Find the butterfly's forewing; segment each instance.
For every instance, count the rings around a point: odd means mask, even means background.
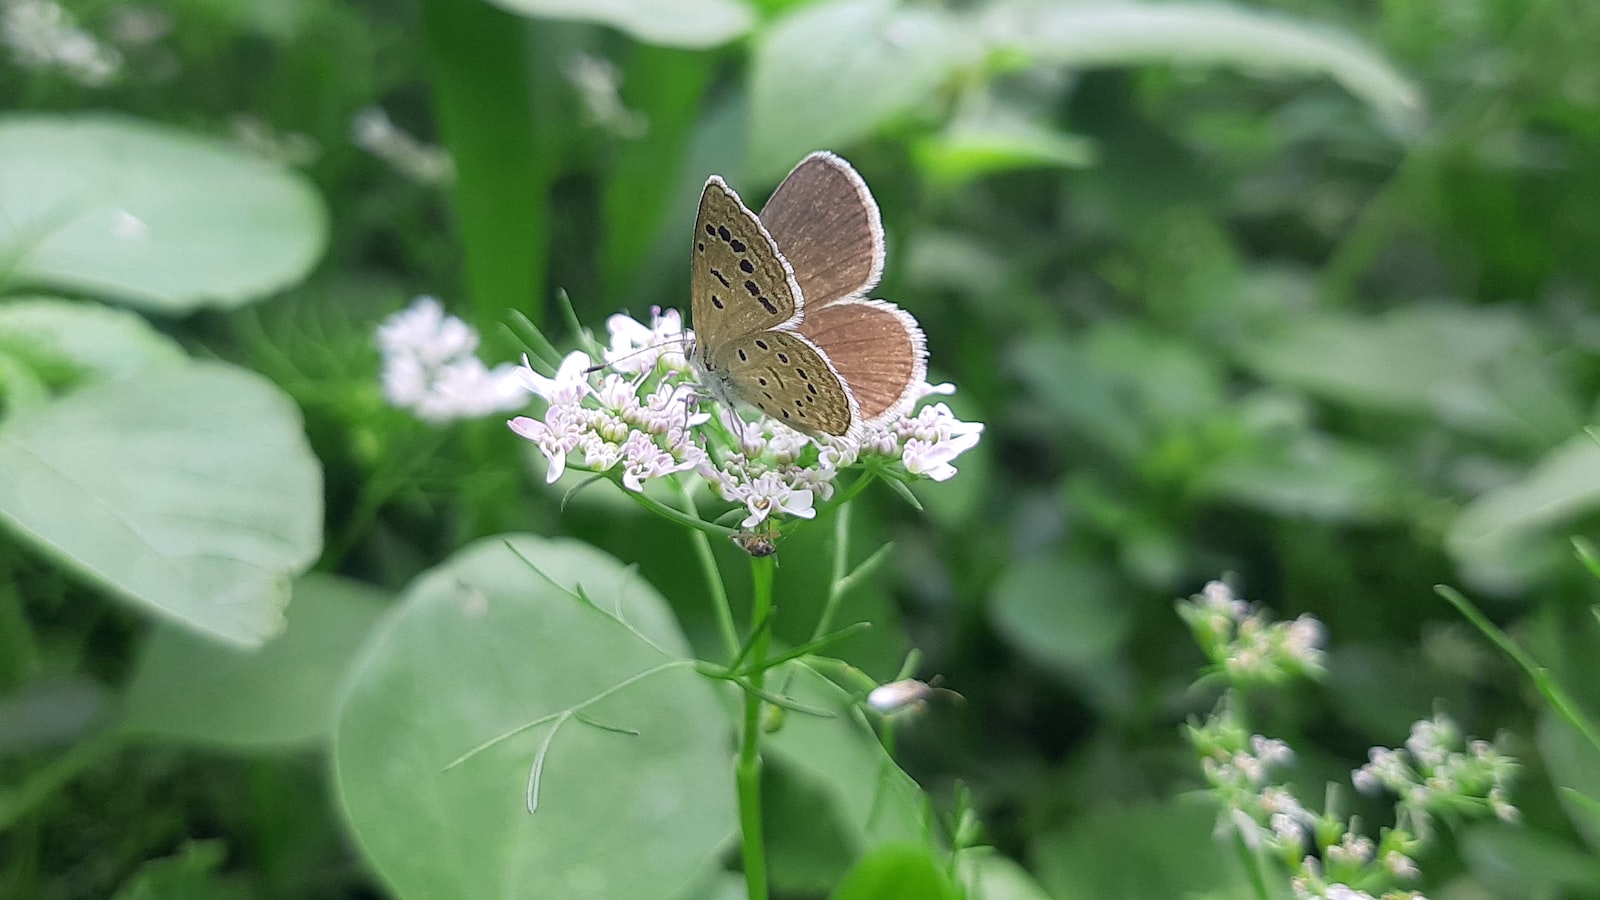
[[[845,298],[862,296],[879,282],[884,264],[884,239],[879,210],[862,178],[846,161],[826,151],[810,154],[787,176],[760,213],[760,219],[790,264],[809,312]]]
[[[864,423],[870,424],[908,409],[915,399],[914,391],[926,378],[926,354],[924,334],[911,316],[893,304],[880,300],[846,299],[818,309],[809,308],[799,331],[824,352],[836,371],[848,385]]]
[[[770,234],[720,177],[712,176],[704,188],[695,226],[691,273],[691,306],[697,343],[702,352],[727,342],[730,338],[794,324],[801,314],[801,293],[791,270]]]
[[[725,381],[735,387],[742,399],[774,419],[806,433],[845,436],[860,418],[850,391],[840,381],[827,360],[805,337],[789,332],[763,332],[737,337],[718,347],[710,366],[714,373],[724,373]]]

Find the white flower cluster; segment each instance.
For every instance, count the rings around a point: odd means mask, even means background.
[[[455,175],[453,159],[447,150],[423,143],[399,128],[382,108],[370,106],[358,111],[351,121],[351,140],[357,146],[387,163],[404,176],[420,184],[443,186],[453,182]]]
[[[1398,795],[1400,807],[1420,833],[1428,834],[1434,814],[1458,815],[1486,808],[1506,823],[1516,821],[1520,813],[1509,801],[1509,783],[1519,767],[1515,760],[1497,751],[1490,742],[1479,740],[1464,742],[1458,726],[1441,712],[1431,719],[1415,722],[1403,750],[1375,747],[1369,750],[1369,762],[1353,772],[1352,782],[1362,793],[1392,792]]]
[[[419,419],[437,424],[459,419],[477,418],[522,407],[529,401],[516,365],[507,363],[490,370],[474,353],[480,340],[476,332],[460,318],[446,315],[439,300],[425,295],[416,299],[407,309],[391,316],[377,328],[375,339],[382,358],[381,379],[386,400],[393,406],[412,411]]]
[[[1198,595],[1178,604],[1178,613],[1190,627],[1201,647],[1212,660],[1234,682],[1277,683],[1295,676],[1318,678],[1325,671],[1323,645],[1325,629],[1315,617],[1303,615],[1288,623],[1273,622],[1266,613],[1252,608],[1236,596],[1232,588],[1222,581],[1210,581]]]
[[[700,408],[702,400],[686,352],[691,338],[676,310],[656,311],[649,326],[621,314],[607,320],[610,344],[598,361],[579,350],[564,358],[553,378],[542,376],[525,363],[521,373],[525,386],[548,404],[542,418],[518,417],[509,422],[514,432],[535,443],[549,462],[548,481],[555,482],[569,466],[599,473],[621,466],[623,486],[638,492],[648,480],[693,470],[724,500],[746,507],[742,528],[755,528],[777,513],[800,518],[814,517],[816,502],[832,499],[838,474],[854,464],[879,465],[893,477],[945,480],[955,475],[954,459],[977,444],[983,425],[958,420],[944,403],[936,403],[870,430],[859,444],[831,438],[807,436],[767,418],[748,422],[725,408],[715,418]],[[921,396],[952,393],[951,385],[922,386]]]
[[[0,4],[0,44],[7,48],[13,61],[22,68],[37,69],[57,68],[84,86],[97,87],[110,82],[122,69],[122,56],[117,50],[100,42],[93,35],[79,27],[72,13],[51,0],[8,0]]]

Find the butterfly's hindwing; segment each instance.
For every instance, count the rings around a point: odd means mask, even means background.
[[[868,424],[907,410],[915,400],[915,389],[926,377],[926,355],[924,334],[911,316],[888,301],[851,299],[808,311],[799,331],[824,352],[838,374],[848,384],[864,422]]]
[[[796,323],[801,311],[801,296],[790,267],[779,251],[776,243],[754,215],[719,177],[713,176],[705,185],[697,217],[692,251],[691,304],[697,343],[703,354],[733,338]]]
[[[731,339],[708,359],[708,368],[722,379],[723,387],[770,417],[805,433],[841,436],[847,434],[859,417],[853,398],[824,355],[805,338],[789,332],[764,332]]]

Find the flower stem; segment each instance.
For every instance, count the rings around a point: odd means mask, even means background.
[[[740,644],[732,617],[729,599],[713,554],[707,533],[700,529],[689,529],[689,535],[698,561],[705,576],[712,601],[713,612],[727,653],[731,656],[739,652]],[[681,479],[674,479],[678,486],[683,506],[689,516],[698,521],[700,516],[693,497],[693,489]]]
[[[765,870],[764,838],[760,794],[761,763],[760,750],[762,700],[754,691],[745,691],[742,736],[736,775],[741,829],[743,840],[743,858],[748,897],[752,900],[766,900],[768,893]],[[771,557],[752,557],[753,599],[751,622],[760,622],[767,618],[771,610],[774,562]],[[762,689],[765,675],[764,663],[769,645],[770,630],[762,629],[752,643],[749,659],[754,666],[749,679],[756,689]]]

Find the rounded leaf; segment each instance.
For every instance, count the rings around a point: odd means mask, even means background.
[[[748,174],[755,178],[777,178],[811,150],[844,146],[870,135],[879,126],[931,103],[954,72],[977,57],[979,49],[952,17],[933,8],[902,7],[893,0],[834,0],[799,9],[773,26],[758,41],[751,64]]]
[[[153,369],[116,381],[99,383],[19,412],[0,424],[0,526],[57,560],[62,568],[167,618],[204,633],[246,645],[256,645],[279,630],[291,580],[320,555],[323,511],[320,468],[306,441],[298,409],[274,384],[246,370],[216,362]]]
[[[375,632],[347,682],[335,732],[336,776],[346,815],[373,866],[400,897],[463,898],[569,897],[670,898],[705,876],[734,831],[732,745],[724,712],[709,684],[684,658],[688,648],[663,599],[635,573],[607,555],[577,542],[514,536],[481,540],[418,579]],[[537,810],[529,812],[529,784],[537,785]]]
[[[12,298],[0,304],[0,348],[48,374],[57,368],[91,376],[89,380],[109,380],[123,377],[153,366],[176,364],[188,361],[180,346],[137,314],[92,303],[42,296]]]
[[[319,742],[330,735],[337,689],[350,661],[389,602],[388,594],[359,582],[313,573],[295,582],[286,631],[256,651],[210,642],[175,626],[158,629],[147,642],[125,699],[124,730],[143,736],[244,749],[297,747]]]
[[[96,114],[75,116],[19,115],[0,118],[0,197],[6,198],[5,216],[0,216],[0,256],[8,261],[14,281],[104,296],[156,311],[179,314],[201,306],[236,307],[298,282],[320,257],[327,239],[327,217],[315,190],[304,176],[224,142],[120,116]]]
[[[747,4],[737,0],[491,0],[512,13],[536,17],[593,22],[612,26],[643,43],[686,48],[704,48],[722,44],[746,32],[754,19]]]

